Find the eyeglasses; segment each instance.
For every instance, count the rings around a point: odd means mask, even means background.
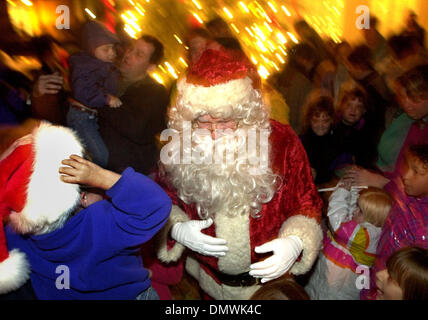
[[[235,130],[237,127],[237,122],[233,120],[224,121],[212,122],[206,122],[198,120],[196,122],[196,126],[201,129],[207,129],[212,131],[214,130],[221,129],[225,130],[226,129],[230,129]]]

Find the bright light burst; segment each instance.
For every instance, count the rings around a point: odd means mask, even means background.
[[[257,65],[260,76],[264,79],[279,70],[287,62],[289,49],[299,43],[300,39],[292,25],[299,19],[303,18],[324,38],[329,38],[336,42],[340,42],[343,36],[344,20],[342,14],[345,10],[345,0],[244,0],[240,1],[232,0],[159,0],[155,1],[141,0],[115,0],[122,5],[121,17],[125,25],[124,28],[131,38],[138,38],[141,34],[148,33],[156,36],[164,43],[167,63],[160,64],[157,76],[162,75],[162,81],[166,83],[175,79],[186,70],[188,64],[185,59],[188,48],[184,40],[190,25],[203,27],[206,22],[218,16],[228,24],[231,34],[238,39],[243,49],[252,62]],[[383,0],[382,3],[389,1],[394,0]],[[418,0],[407,0],[413,2]]]

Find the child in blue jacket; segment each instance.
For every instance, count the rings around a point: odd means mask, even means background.
[[[18,249],[25,253],[31,267],[31,284],[38,299],[152,299],[158,298],[156,291],[151,286],[148,270],[144,268],[140,252],[142,244],[152,238],[162,227],[168,219],[171,208],[171,200],[157,184],[145,176],[136,172],[131,168],[127,168],[121,175],[105,169],[77,155],[72,155],[67,159],[62,161],[63,166],[59,168],[60,178],[65,183],[82,185],[92,188],[106,190],[106,199],[99,201],[93,192],[85,192],[81,194],[80,204],[64,224],[47,232],[23,235],[17,234],[9,225],[6,230],[8,250]]]

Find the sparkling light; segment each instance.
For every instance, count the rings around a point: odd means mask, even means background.
[[[267,79],[269,75],[269,73],[267,69],[262,65],[261,65],[258,70],[259,75],[264,79]]]
[[[288,43],[287,42],[287,41],[283,34],[280,32],[278,32],[277,35],[277,37],[282,44]]]
[[[165,66],[166,65],[168,70],[173,77],[174,79],[178,79],[178,76],[175,70],[169,62],[165,62]]]
[[[233,16],[231,12],[225,7],[224,6],[223,10],[229,18],[229,19],[233,19]]]
[[[96,16],[91,12],[92,11],[87,8],[85,8],[85,12],[93,19],[96,19]]]
[[[193,13],[193,16],[197,19],[200,24],[203,24],[203,20],[195,13]]]
[[[160,76],[155,72],[150,75],[155,79],[155,80],[161,84],[164,84],[164,82]]]
[[[181,44],[183,44],[182,40],[175,34],[174,33],[174,38]]]
[[[246,7],[245,2],[244,4],[241,0],[239,3],[239,4],[244,11],[245,13],[249,13],[250,12],[248,8]]]
[[[144,31],[157,37],[163,42],[166,49],[164,54],[169,62],[158,66],[157,74],[163,82],[167,83],[177,78],[188,66],[184,55],[189,49],[182,40],[188,31],[186,23],[189,16],[195,19],[191,21],[202,25],[214,15],[218,15],[227,22],[230,30],[242,46],[245,53],[257,67],[259,73],[264,79],[287,63],[287,53],[292,46],[299,43],[300,39],[294,32],[293,23],[298,19],[304,19],[324,38],[329,38],[336,42],[340,42],[343,35],[343,19],[342,14],[345,10],[345,0],[339,0],[276,0],[244,0],[240,1],[186,0],[152,1],[148,4],[149,0],[114,0],[124,8],[119,13],[124,21],[126,32],[133,38],[140,36],[141,28],[144,18]],[[412,3],[420,0],[405,0]],[[389,8],[382,6],[384,11]],[[390,0],[378,1],[384,3]]]
[[[32,2],[28,0],[21,0],[21,2],[28,6],[33,6]]]
[[[192,1],[199,10],[202,10],[202,8],[200,4],[195,0],[192,0]]]
[[[231,22],[231,26],[238,35],[240,33],[238,28],[232,23]]]
[[[276,57],[279,59],[282,64],[286,63],[285,62],[285,61],[278,52],[277,54],[276,52]]]
[[[188,67],[187,63],[185,61],[181,56],[179,59],[179,61],[186,67]]]
[[[291,15],[291,14],[288,10],[283,4],[281,7],[284,12],[286,13],[286,15],[290,17]]]
[[[268,2],[269,7],[275,12],[273,13],[277,13],[278,11],[277,10],[271,2]]]
[[[288,32],[287,33],[294,43],[295,42],[297,45],[299,43],[297,39],[292,33]]]

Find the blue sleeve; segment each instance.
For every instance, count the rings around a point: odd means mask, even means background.
[[[108,190],[106,194],[111,197],[112,211],[112,217],[119,231],[117,241],[125,243],[127,247],[141,244],[147,241],[151,238],[161,229],[168,219],[171,210],[172,204],[171,200],[161,187],[152,180],[145,176],[136,172],[131,168],[127,168],[122,174],[122,176],[113,187]]]
[[[104,107],[107,103],[107,90],[102,86],[103,80],[102,82],[101,76],[97,67],[93,65],[86,63],[74,63],[72,66],[71,79],[71,83],[73,95],[73,98],[85,105],[89,107],[94,107],[99,108]]]

